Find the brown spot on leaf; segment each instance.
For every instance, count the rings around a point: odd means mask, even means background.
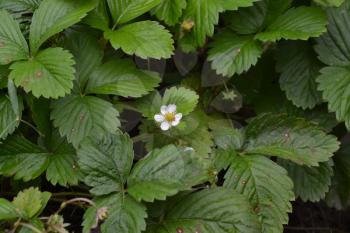
[[[241,182],[243,185],[247,183],[247,181],[246,180],[242,180],[242,182]]]
[[[83,114],[82,115],[81,114],[79,118],[81,122],[82,121],[83,121],[85,117]]]
[[[42,71],[38,70],[37,72],[36,70],[35,77],[38,78],[42,77],[43,74]]]
[[[184,233],[184,230],[181,228],[177,228],[176,231],[176,233]]]
[[[3,48],[5,45],[5,43],[1,41],[0,42],[0,48]]]

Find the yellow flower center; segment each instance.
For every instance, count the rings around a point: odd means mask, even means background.
[[[171,122],[175,121],[175,114],[173,113],[166,113],[164,116],[165,120],[169,122]]]

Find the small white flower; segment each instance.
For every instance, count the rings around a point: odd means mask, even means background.
[[[154,117],[155,121],[159,123],[160,123],[160,127],[163,131],[167,131],[168,130],[173,126],[177,126],[182,118],[182,113],[178,113],[176,112],[177,108],[176,105],[172,104],[171,104],[167,106],[161,106],[160,110],[160,114],[156,114]]]

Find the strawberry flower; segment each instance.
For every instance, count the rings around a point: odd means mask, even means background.
[[[160,110],[160,114],[156,114],[154,117],[154,120],[159,123],[160,123],[160,128],[164,131],[166,131],[170,129],[171,127],[176,126],[180,123],[180,121],[182,118],[182,113],[178,113],[176,112],[177,108],[175,104],[171,104],[169,105],[165,105],[161,106]]]

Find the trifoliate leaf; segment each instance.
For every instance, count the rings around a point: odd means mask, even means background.
[[[82,225],[84,226],[83,233],[89,233],[93,227],[94,229],[98,225],[96,221],[97,212],[102,210],[104,208],[107,212],[106,219],[100,219],[99,223],[100,222],[105,221],[101,225],[101,229],[102,233],[118,232],[140,233],[145,230],[146,226],[145,219],[147,216],[146,209],[141,203],[137,202],[131,197],[124,194],[119,193],[107,196],[99,197],[94,200],[96,206],[91,207],[85,212],[84,217],[84,221]]]
[[[350,4],[346,4],[340,8],[329,8],[327,11],[329,24],[328,27],[328,31],[321,36],[322,37],[317,38],[317,45],[314,47],[319,56],[319,59],[324,63],[331,66],[350,66],[350,45],[349,41],[350,35],[350,25],[345,22],[349,22],[350,18],[350,14],[349,12],[350,8]]]
[[[152,91],[156,87],[157,87],[161,80],[158,74],[154,72],[141,70],[137,69],[131,60],[121,59],[108,62],[101,66],[91,74],[87,87],[86,93],[104,94],[108,94],[117,95],[125,97],[140,97]]]
[[[14,132],[15,130],[19,125],[23,107],[22,102],[23,101],[20,101],[19,106],[20,112],[20,116],[17,116],[13,108],[10,100],[7,96],[3,95],[0,95],[0,139],[4,139],[10,134]]]
[[[283,232],[283,224],[288,224],[288,214],[293,210],[290,201],[294,201],[293,186],[292,180],[288,176],[286,170],[264,156],[258,155],[250,155],[242,156],[233,154],[232,162],[230,167],[225,176],[224,187],[235,190],[237,192],[242,194],[248,198],[254,211],[259,217],[262,224],[262,233]]]
[[[34,13],[30,30],[30,46],[32,54],[36,54],[42,44],[48,39],[54,35],[60,32],[66,28],[78,22],[90,11],[95,8],[99,1],[95,0],[44,0],[40,5],[38,9]]]
[[[256,35],[255,38],[264,41],[270,41],[274,42],[281,39],[298,40],[306,40],[312,37],[317,37],[326,31],[327,19],[326,15],[321,8],[313,7],[299,7],[297,8],[292,8],[278,18],[268,26],[265,32],[262,32]]]
[[[329,187],[331,184],[331,179],[333,175],[332,162],[320,163],[318,167],[312,167],[302,166],[298,165],[286,160],[279,159],[277,163],[285,168],[288,172],[289,177],[293,180],[294,186],[294,193],[299,197],[305,202],[310,201],[317,202],[325,198],[326,193],[329,191]]]
[[[9,77],[15,81],[16,86],[22,86],[26,92],[32,92],[35,97],[56,98],[65,96],[66,94],[70,92],[73,86],[74,74],[75,71],[73,66],[74,64],[73,56],[69,52],[64,50],[61,48],[49,48],[39,52],[34,58],[27,60],[14,63],[10,68],[12,70]]]
[[[78,151],[78,163],[82,171],[85,175],[84,182],[93,188],[89,191],[97,195],[103,195],[118,191],[122,191],[133,162],[133,146],[132,142],[128,136],[118,131],[114,134],[109,133],[103,134],[96,134],[93,136],[87,138],[82,142]]]
[[[166,214],[164,219],[161,219],[159,223],[155,224],[150,224],[146,232],[149,233],[187,232],[218,233],[225,233],[229,232],[242,233],[256,233],[261,232],[260,225],[256,216],[252,213],[250,205],[242,195],[224,188],[212,188],[189,194],[180,197],[169,203]]]
[[[107,0],[110,11],[113,18],[115,22],[114,23],[115,25],[125,23],[147,12],[159,4],[163,0]]]
[[[220,74],[224,76],[230,77],[236,74],[240,74],[243,72],[248,70],[251,66],[256,64],[258,60],[262,53],[262,47],[260,43],[256,41],[250,36],[239,36],[232,32],[228,31],[225,31],[221,33],[214,37],[214,42],[210,44],[211,50],[210,48],[209,53],[208,60],[212,62],[212,68],[216,70],[217,74]]]
[[[126,54],[139,56],[144,59],[151,58],[159,59],[162,58],[169,58],[173,53],[174,48],[173,45],[174,42],[171,35],[168,30],[161,25],[157,22],[153,21],[142,21],[126,25],[115,31],[109,30],[105,32],[105,38],[109,40],[114,48],[117,49],[121,48]],[[148,33],[151,31],[153,33]]]
[[[338,7],[342,5],[342,2],[343,4],[345,0],[315,0],[313,1],[321,5],[326,7],[333,6]]]
[[[321,69],[321,75],[317,79],[318,84],[319,82],[318,90],[323,91],[322,95],[324,100],[328,101],[328,107],[329,111],[336,113],[336,118],[340,121],[345,121],[346,126],[349,130],[350,126],[350,114],[349,112],[350,108],[349,104],[350,102],[348,98],[349,94],[350,80],[350,70],[345,67],[328,67]]]
[[[179,191],[188,189],[194,185],[201,181],[194,174],[200,173],[200,167],[197,166],[197,162],[193,160],[189,153],[185,153],[184,150],[171,145],[159,149],[155,149],[142,159],[137,162],[128,179],[128,193],[138,201],[143,200],[148,202],[152,202],[155,200],[165,200],[167,196],[175,195]]]
[[[121,123],[118,118],[119,114],[112,104],[100,98],[92,96],[84,96],[72,95],[56,101],[52,104],[53,110],[51,114],[51,118],[55,127],[58,127],[60,134],[67,137],[68,141],[77,147],[82,140],[86,137],[101,132],[116,132]]]
[[[14,176],[15,179],[23,179],[24,181],[28,181],[36,178],[44,172],[47,167],[49,162],[48,155],[43,149],[32,143],[23,137],[14,135],[10,137],[2,144],[0,144],[0,174],[7,176]]]
[[[146,224],[145,219],[147,216],[146,208],[143,204],[138,202],[129,196],[123,196],[123,194],[118,194],[113,196],[113,203],[108,209],[108,217],[105,221],[101,226],[102,233],[128,232],[133,233],[139,233],[143,232],[146,228]]]
[[[17,197],[15,197],[13,201],[13,205],[24,213],[25,217],[25,218],[29,219],[40,214],[41,212],[45,207],[47,203],[51,196],[51,193],[47,192],[40,192],[38,188],[32,188],[34,187],[27,189],[22,191],[18,193]]]
[[[95,38],[87,34],[79,32],[69,32],[65,38],[63,43],[65,48],[69,50],[74,56],[74,60],[76,61],[75,70],[76,68],[75,81],[80,93],[82,93],[85,87],[89,77],[94,70],[102,63],[103,55],[104,55],[102,47]]]
[[[0,9],[0,19],[1,23],[0,28],[0,65],[8,64],[14,61],[26,59],[29,55],[28,45],[20,30],[19,25],[6,10]]]
[[[17,218],[21,215],[20,214],[18,210],[16,210],[16,208],[12,203],[5,199],[1,198],[0,199],[0,220],[8,220]]]
[[[213,0],[200,0],[202,1],[194,0],[188,0],[186,10],[185,8],[183,19],[189,22],[193,22],[193,28],[187,33],[183,39],[184,41],[188,41],[195,47],[200,47],[204,45],[206,40],[206,36],[212,36],[214,33],[214,25],[218,24],[219,17],[219,13],[223,11],[223,7],[221,5],[221,1]]]
[[[279,80],[281,89],[285,91],[287,98],[293,102],[293,104],[304,109],[308,108],[312,109],[318,104],[322,102],[321,93],[317,89],[316,78],[319,74],[319,70],[321,69],[321,65],[318,61],[311,47],[305,42],[287,42],[282,44],[278,50],[276,70],[282,74]]]
[[[177,23],[178,23],[180,17],[181,17],[183,9],[185,9],[187,4],[186,0],[163,0],[153,11],[152,13],[156,15],[156,16],[159,20],[163,20],[166,24],[171,26],[176,24]]]
[[[260,154],[274,156],[289,160],[301,165],[312,166],[316,166],[321,162],[328,161],[330,157],[332,157],[334,152],[338,150],[339,144],[336,137],[332,135],[327,135],[323,130],[312,124],[307,122],[303,119],[283,114],[262,114],[250,121],[245,131],[247,139],[245,146],[245,151],[250,154]]]

